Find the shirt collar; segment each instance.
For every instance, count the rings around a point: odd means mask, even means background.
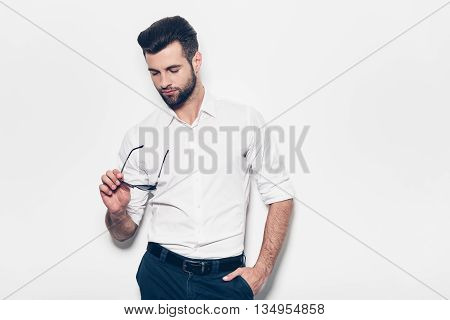
[[[207,113],[208,114],[213,117],[216,117],[216,111],[215,100],[212,94],[205,87],[205,92],[203,100],[199,111],[199,115],[203,112]],[[166,105],[164,107],[164,111],[160,111],[161,117],[161,124],[166,125],[164,126],[169,126],[175,117],[177,117],[176,113],[171,108]]]

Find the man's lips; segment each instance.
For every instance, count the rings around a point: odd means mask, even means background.
[[[175,92],[177,90],[163,90],[161,91],[165,94],[170,94]]]

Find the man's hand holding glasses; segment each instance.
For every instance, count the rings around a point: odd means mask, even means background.
[[[104,203],[111,215],[122,215],[126,210],[126,208],[131,199],[130,188],[135,188],[148,192],[156,189],[163,165],[169,150],[166,151],[155,184],[139,185],[130,184],[122,179],[124,179],[123,170],[132,152],[137,149],[144,147],[144,145],[132,149],[128,155],[120,171],[117,169],[109,170],[101,177],[102,183],[99,187],[101,196]]]
[[[108,209],[111,215],[118,215],[124,213],[129,202],[131,198],[130,189],[126,184],[120,182],[120,179],[123,179],[123,174],[117,169],[112,170],[108,170],[101,178],[103,183],[99,186],[100,192],[103,202]]]

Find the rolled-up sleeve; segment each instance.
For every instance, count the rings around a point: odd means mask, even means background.
[[[252,128],[251,133],[251,137],[249,140],[249,146],[246,157],[247,159],[247,164],[250,168],[256,182],[257,187],[262,199],[265,204],[269,204],[289,199],[294,199],[295,193],[292,182],[284,167],[284,163],[280,156],[278,146],[279,134],[269,126],[265,126],[265,122],[261,113],[257,110],[250,107],[248,112],[249,124]]]
[[[122,172],[124,176],[123,180],[131,184],[149,184],[148,177],[145,171],[140,169],[140,151],[143,149],[138,149],[132,152]],[[136,224],[139,225],[143,217],[149,196],[149,192],[143,191],[136,188],[130,188],[130,194],[131,196],[130,201],[127,207],[127,213]],[[118,154],[118,168],[120,171],[128,155],[132,149],[141,145],[138,138],[138,127],[133,127],[127,131],[122,141]]]

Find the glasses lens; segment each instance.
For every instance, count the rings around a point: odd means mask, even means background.
[[[146,191],[156,190],[156,186],[154,185],[138,185],[140,186],[137,186],[135,187],[141,190]]]

